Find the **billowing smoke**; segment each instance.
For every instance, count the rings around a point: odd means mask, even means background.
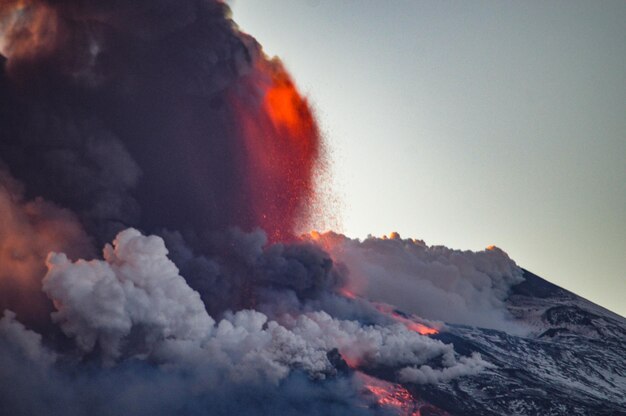
[[[487,371],[493,366],[476,352],[460,352],[433,337],[447,322],[500,327],[509,321],[502,304],[511,285],[521,281],[520,269],[498,248],[478,253],[460,252],[400,238],[356,240],[333,234],[298,237],[324,197],[316,192],[316,177],[325,166],[323,144],[311,108],[277,58],[268,58],[254,39],[237,28],[225,3],[215,0],[11,0],[0,2],[0,351],[0,405],[6,414],[218,414],[397,414],[405,411],[371,394],[381,386],[408,400],[419,400],[398,384],[437,384]]]
[[[269,385],[275,389],[266,409],[252,409],[263,414],[287,406],[286,414],[299,412],[321,414],[338,406],[356,414],[364,408],[376,412],[368,396],[359,396],[359,379],[347,375],[350,368],[399,368],[398,377],[402,382],[433,383],[479,372],[491,365],[478,355],[459,356],[452,346],[419,334],[401,323],[365,325],[358,321],[337,319],[323,311],[279,315],[275,320],[256,310],[229,312],[217,323],[208,315],[197,292],[190,288],[169,259],[163,240],[156,236],[144,236],[133,228],[120,233],[112,244],[104,247],[104,260],[70,262],[64,253],[53,253],[48,256],[43,289],[56,305],[52,317],[75,347],[65,346],[66,351],[55,352],[42,345],[42,337],[16,321],[14,313],[6,310],[0,324],[0,352],[5,363],[0,370],[3,388],[0,397],[13,414],[38,413],[52,406],[52,415],[73,407],[78,415],[93,404],[89,400],[102,401],[105,394],[116,394],[119,384],[130,385],[130,392],[137,388],[138,396],[117,398],[122,401],[94,411],[108,414],[113,408],[126,414],[141,414],[158,409],[157,414],[184,410],[194,414],[227,414],[244,411],[255,400],[268,394]],[[319,394],[332,402],[301,410]],[[232,398],[245,390],[246,401],[223,404],[224,397]],[[41,388],[43,383],[55,383],[52,391]],[[155,395],[147,402],[134,402],[149,394]],[[14,377],[17,366],[28,368]],[[69,374],[82,370],[78,380]],[[294,382],[302,391],[292,392]],[[161,389],[168,389],[168,394],[162,396]],[[42,396],[31,397],[33,390]]]
[[[360,241],[330,232],[325,234],[312,233],[310,238],[326,248],[335,260],[346,265],[350,271],[345,288],[351,293],[395,305],[404,311],[414,313],[425,318],[499,329],[511,329],[512,322],[503,302],[507,297],[510,287],[522,281],[522,271],[501,249],[492,246],[480,252],[454,250],[443,246],[428,246],[421,240],[403,239],[395,232],[390,237],[380,238],[371,237]]]
[[[146,339],[161,339],[171,337],[184,340],[200,338],[209,334],[213,321],[207,314],[197,292],[193,291],[179,274],[176,266],[165,256],[167,252],[162,239],[155,236],[143,239],[138,231],[130,229],[119,234],[112,246],[106,245],[104,252],[104,261],[97,261],[71,263],[65,254],[51,253],[47,260],[48,271],[42,283],[43,290],[54,302],[58,311],[51,315],[69,337],[75,337],[78,345],[84,351],[92,351],[97,345],[104,356],[112,359],[120,355],[120,342],[130,335],[133,327],[139,327],[145,334]]]

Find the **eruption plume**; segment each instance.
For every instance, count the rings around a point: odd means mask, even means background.
[[[181,230],[193,239],[234,225],[249,230],[261,226],[273,242],[291,237],[297,226],[307,224],[307,210],[314,197],[314,177],[322,143],[312,112],[279,61],[267,58],[253,38],[239,31],[229,17],[229,10],[222,2],[198,0],[174,1],[123,1],[101,4],[90,1],[65,1],[21,0],[4,4],[0,10],[2,53],[6,56],[3,107],[9,109],[5,124],[12,127],[1,146],[2,155],[11,161],[11,172],[27,185],[28,193],[52,200],[76,211],[90,233],[95,233],[103,244],[128,224],[155,230],[166,228]],[[80,192],[67,193],[68,186]]]
[[[8,414],[149,414],[294,414],[417,414],[427,407],[406,386],[435,384],[488,371],[492,365],[475,351],[459,351],[436,338],[446,327],[441,321],[497,326],[508,319],[501,303],[511,285],[521,280],[521,270],[499,249],[469,254],[399,238],[355,240],[333,233],[297,236],[308,224],[312,206],[324,205],[323,195],[316,193],[316,178],[324,164],[324,144],[312,110],[279,59],[267,57],[255,39],[237,29],[226,4],[216,0],[3,0],[0,4],[0,336],[0,407]]]

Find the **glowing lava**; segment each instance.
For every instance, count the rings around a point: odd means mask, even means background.
[[[340,288],[339,291],[340,294],[345,297],[351,299],[356,299],[356,297],[357,297],[355,293],[346,288]]]
[[[422,335],[428,335],[437,334],[439,331],[436,329],[428,326],[421,322],[416,321],[416,318],[411,316],[402,314],[396,310],[390,305],[382,303],[374,303],[377,310],[393,319],[394,320],[405,325],[409,330],[416,332]]]
[[[363,384],[365,394],[370,394],[374,396],[377,406],[383,407],[400,416],[422,416],[422,410],[426,411],[426,414],[443,416],[447,415],[447,413],[413,396],[407,389],[400,385],[384,381],[357,371],[356,376]]]
[[[254,71],[245,77],[242,84],[230,95],[243,138],[245,175],[251,199],[252,223],[265,229],[271,242],[292,239],[298,226],[306,222],[314,195],[314,174],[321,151],[321,139],[313,114],[305,98],[301,96],[279,60],[260,59],[256,64]]]
[[[437,334],[439,331],[433,328],[426,326],[422,324],[410,321],[405,323],[403,318],[396,314],[394,314],[394,319],[401,318],[401,322],[403,322],[408,329],[412,331],[417,332],[423,335],[428,335]]]
[[[399,386],[390,384],[382,386],[380,385],[365,385],[366,389],[376,396],[378,405],[392,407],[398,409],[402,415],[407,415],[416,416],[420,415],[419,409],[412,409],[412,398],[409,392],[405,389]]]

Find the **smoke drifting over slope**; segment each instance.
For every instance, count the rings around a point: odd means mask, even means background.
[[[499,327],[507,321],[501,304],[510,286],[521,280],[519,269],[502,251],[463,253],[402,239],[354,241],[338,235],[297,237],[315,206],[315,173],[324,166],[324,149],[313,113],[278,59],[268,59],[254,39],[238,30],[223,2],[206,0],[118,0],[105,3],[93,0],[16,0],[0,4],[0,214],[0,337],[0,404],[12,414],[101,414],[388,414],[400,411],[368,395],[358,372],[385,373],[396,382],[421,384],[442,382],[488,370],[491,365],[477,354],[460,354],[450,345],[429,337],[443,325],[423,318]],[[389,303],[415,315],[404,315]]]
[[[522,281],[522,272],[501,249],[493,246],[481,252],[460,251],[441,246],[428,246],[421,240],[403,239],[395,232],[390,237],[381,239],[371,237],[363,241],[355,240],[332,233],[311,233],[311,239],[320,243],[338,261],[346,265],[350,271],[347,287],[348,291],[375,300],[394,304],[401,309],[428,318],[454,323],[476,325],[489,328],[511,329],[510,317],[503,304],[510,287]]]

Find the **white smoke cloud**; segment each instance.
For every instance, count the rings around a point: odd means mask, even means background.
[[[167,250],[162,239],[156,236],[144,236],[136,230],[130,228],[120,233],[111,245],[104,247],[104,260],[70,262],[64,254],[50,254],[47,263],[49,270],[43,282],[43,288],[58,309],[52,316],[67,335],[74,338],[84,352],[99,351],[106,362],[130,357],[149,358],[167,367],[205,369],[203,379],[204,385],[215,387],[225,378],[233,382],[250,382],[262,380],[277,384],[295,369],[304,371],[314,378],[323,379],[337,372],[327,356],[329,352],[336,349],[353,366],[367,367],[424,365],[439,357],[446,375],[457,371],[460,375],[472,372],[458,369],[468,366],[476,367],[480,358],[464,361],[458,359],[453,347],[411,331],[401,324],[381,325],[364,325],[356,321],[336,319],[324,312],[314,312],[292,316],[287,314],[270,321],[265,314],[250,309],[228,314],[217,324],[206,312],[198,294],[189,287],[167,255]]]
[[[190,288],[168,256],[168,251],[161,237],[143,235],[134,228],[118,234],[112,244],[105,246],[102,260],[69,260],[64,253],[50,253],[46,263],[48,271],[43,280],[43,289],[57,309],[52,315],[53,320],[88,358],[84,363],[69,349],[50,349],[42,345],[42,336],[21,325],[12,311],[6,311],[0,322],[0,387],[0,401],[15,415],[47,412],[51,414],[82,414],[97,403],[106,402],[107,406],[89,410],[96,414],[146,414],[173,414],[184,408],[188,414],[205,414],[208,405],[216,415],[248,412],[261,402],[258,414],[302,414],[302,409],[290,403],[323,400],[305,411],[311,414],[345,413],[350,414],[378,414],[377,407],[370,407],[371,397],[361,394],[358,381],[343,368],[339,356],[350,366],[363,371],[385,368],[396,371],[397,381],[413,383],[436,383],[479,372],[491,366],[478,355],[460,356],[451,345],[422,335],[393,320],[364,323],[350,319],[339,319],[323,311],[282,312],[271,317],[256,310],[228,311],[218,323],[207,312],[199,294]],[[93,357],[102,359],[104,367],[93,366]],[[118,398],[112,401],[102,399],[109,396]],[[266,403],[263,397],[275,397]]]
[[[149,362],[128,360],[104,369],[86,368],[45,348],[40,335],[28,329],[15,319],[15,314],[7,309],[0,321],[0,401],[3,413],[15,416],[41,414],[65,416],[122,414],[127,415],[169,415],[174,414],[203,415],[224,415],[240,414],[259,415],[344,414],[348,415],[387,414],[366,407],[371,404],[367,397],[361,397],[356,393],[360,387],[359,381],[350,377],[327,380],[323,385],[285,367],[280,372],[282,382],[266,383],[267,378],[236,377],[235,372],[223,373],[224,359],[232,365],[238,359],[237,369],[244,375],[262,367],[266,373],[271,361],[263,358],[263,354],[273,354],[270,350],[255,351],[252,346],[259,343],[259,336],[269,345],[289,345],[296,351],[296,345],[277,336],[276,342],[271,340],[275,333],[261,328],[267,320],[262,314],[250,310],[231,316],[218,325],[220,333],[211,338],[215,343],[218,338],[221,347],[229,355],[212,354],[218,352],[207,345],[197,351],[202,352],[202,358],[184,355],[189,351],[181,350],[171,358],[176,360],[156,366]],[[269,324],[284,333],[289,332],[275,323]],[[190,341],[177,339],[179,346]],[[284,350],[276,355],[285,356],[289,353]]]
[[[498,329],[511,329],[511,323],[503,303],[511,286],[522,281],[522,270],[497,246],[478,252],[454,250],[441,246],[427,246],[422,240],[402,239],[395,232],[391,238],[378,238],[370,237],[362,241],[331,233],[320,234],[314,233],[311,238],[329,251],[334,260],[346,266],[349,271],[347,290],[370,299],[391,304],[406,312],[414,313],[422,317],[454,323],[474,325]]]
[[[469,357],[461,357],[458,361],[453,363],[449,366],[441,369],[434,369],[428,365],[424,365],[417,367],[405,367],[398,372],[399,381],[420,384],[435,384],[444,381],[448,381],[458,377],[477,374],[488,368],[493,368],[493,365],[483,360],[479,353],[474,353]]]
[[[178,273],[178,269],[167,257],[167,250],[162,239],[158,237],[145,237],[136,230],[129,229],[119,233],[112,246],[108,244],[104,250],[104,260],[70,262],[65,254],[50,253],[47,260],[48,272],[43,281],[43,289],[54,302],[58,310],[53,315],[53,320],[59,323],[66,334],[75,338],[79,346],[86,352],[92,351],[97,343],[107,358],[116,358],[120,353],[120,344],[123,338],[129,335],[133,328],[143,332],[147,348],[156,341],[171,337],[182,339],[197,339],[208,335],[214,322],[208,315],[198,293],[192,290]]]
[[[379,367],[383,366],[394,367],[404,365],[420,365],[431,362],[436,359],[441,361],[442,370],[452,378],[456,371],[458,376],[476,373],[475,369],[479,366],[485,367],[490,365],[479,356],[463,357],[458,358],[452,345],[424,336],[412,331],[402,324],[394,324],[386,326],[376,325],[363,325],[355,321],[339,320],[332,317],[324,312],[314,312],[285,320],[285,326],[312,346],[328,351],[336,347],[349,364],[357,366],[370,367]]]
[[[176,339],[169,339],[162,343],[153,357],[168,367],[203,369],[203,385],[207,388],[216,388],[224,380],[237,383],[251,383],[266,382],[275,385],[288,376],[293,369],[305,370],[313,378],[325,378],[325,374],[331,373],[333,368],[326,356],[326,351],[311,345],[297,335],[273,321],[268,321],[267,317],[259,312],[247,310],[229,316],[221,321],[217,325],[211,337],[195,341],[183,341]]]

